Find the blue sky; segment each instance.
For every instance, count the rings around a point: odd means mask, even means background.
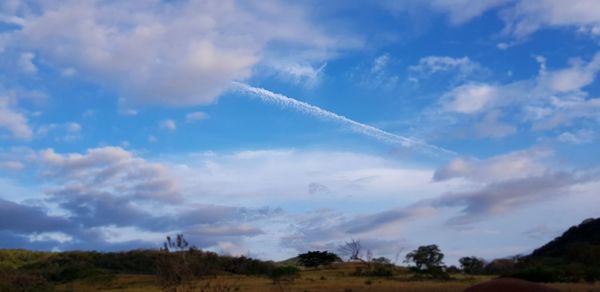
[[[376,4],[363,1],[166,1],[6,1],[0,3],[0,246],[55,250],[82,249],[115,250],[158,246],[166,235],[182,232],[199,247],[227,254],[248,254],[259,258],[282,259],[310,249],[333,250],[353,237],[376,255],[392,257],[423,244],[438,243],[452,264],[461,256],[475,255],[489,259],[528,252],[586,218],[598,216],[600,89],[597,77],[600,66],[600,8],[595,0],[380,1]]]

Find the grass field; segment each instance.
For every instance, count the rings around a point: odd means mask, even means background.
[[[351,276],[354,267],[347,265],[338,265],[328,269],[312,270],[303,270],[299,278],[291,282],[286,282],[275,285],[271,279],[264,277],[236,276],[221,276],[197,280],[192,283],[192,289],[181,289],[177,291],[326,291],[330,292],[341,291],[345,292],[356,291],[461,291],[472,285],[489,280],[490,276],[467,277],[460,275],[454,275],[452,281],[411,281],[408,277],[380,278],[372,278]],[[57,286],[55,291],[162,291],[156,278],[152,276],[134,275],[121,275],[109,278],[73,282]],[[565,291],[600,291],[600,283],[593,284],[579,283],[551,283],[545,285]]]

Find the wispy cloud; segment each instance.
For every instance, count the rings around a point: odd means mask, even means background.
[[[387,132],[369,125],[358,122],[341,115],[332,112],[304,102],[261,88],[254,87],[249,85],[237,82],[232,82],[234,87],[242,91],[253,95],[266,102],[274,103],[283,107],[290,108],[321,118],[334,121],[349,126],[353,131],[379,140],[390,144],[413,148],[420,148],[428,152],[455,155],[456,153],[447,149],[433,145],[428,144],[420,140],[411,137],[407,137]]]

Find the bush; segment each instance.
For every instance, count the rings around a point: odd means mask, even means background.
[[[467,274],[475,275],[476,274],[482,274],[484,270],[485,264],[484,260],[476,257],[464,257],[459,259],[459,261],[464,272]]]
[[[273,281],[274,284],[279,284],[282,282],[292,282],[297,278],[299,277],[299,273],[300,273],[299,269],[293,266],[282,266],[280,267],[276,267],[272,269],[269,276]]]
[[[0,292],[13,292],[17,291],[21,292],[30,291],[37,291],[41,292],[46,291],[52,291],[52,288],[46,280],[46,279],[41,276],[30,273],[26,273],[15,271],[0,271]]]
[[[275,266],[273,262],[266,262],[242,256],[243,257],[223,257],[223,264],[222,269],[227,272],[234,274],[253,275],[269,275]]]
[[[535,266],[533,267],[528,267],[517,272],[511,275],[513,277],[518,278],[529,281],[536,282],[560,282],[564,280],[561,276],[559,271],[556,270],[549,267],[539,266]]]
[[[393,276],[395,266],[392,264],[388,264],[376,262],[364,262],[363,265],[356,267],[353,276],[380,277],[389,277]]]
[[[342,261],[336,254],[326,251],[310,251],[303,254],[298,254],[298,262],[302,265],[306,267],[311,267],[316,268],[320,266],[330,265],[332,263],[336,261]]]

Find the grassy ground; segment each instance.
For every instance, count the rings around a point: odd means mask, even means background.
[[[325,291],[329,292],[376,291],[461,291],[470,286],[490,279],[493,277],[466,277],[458,275],[452,276],[456,280],[448,281],[410,281],[408,276],[391,278],[377,278],[355,277],[350,275],[353,270],[352,266],[338,266],[327,269],[315,270],[306,270],[302,272],[300,277],[294,281],[274,285],[271,279],[260,277],[230,276],[221,276],[214,278],[198,280],[192,284],[196,287],[192,290],[177,290],[181,291],[300,291]],[[129,275],[121,275],[110,279],[100,279],[74,282],[58,286],[56,291],[150,291],[161,291],[160,287],[155,278],[151,276]],[[546,285],[565,291],[600,291],[600,283],[593,284],[575,283],[562,284],[558,282]]]

